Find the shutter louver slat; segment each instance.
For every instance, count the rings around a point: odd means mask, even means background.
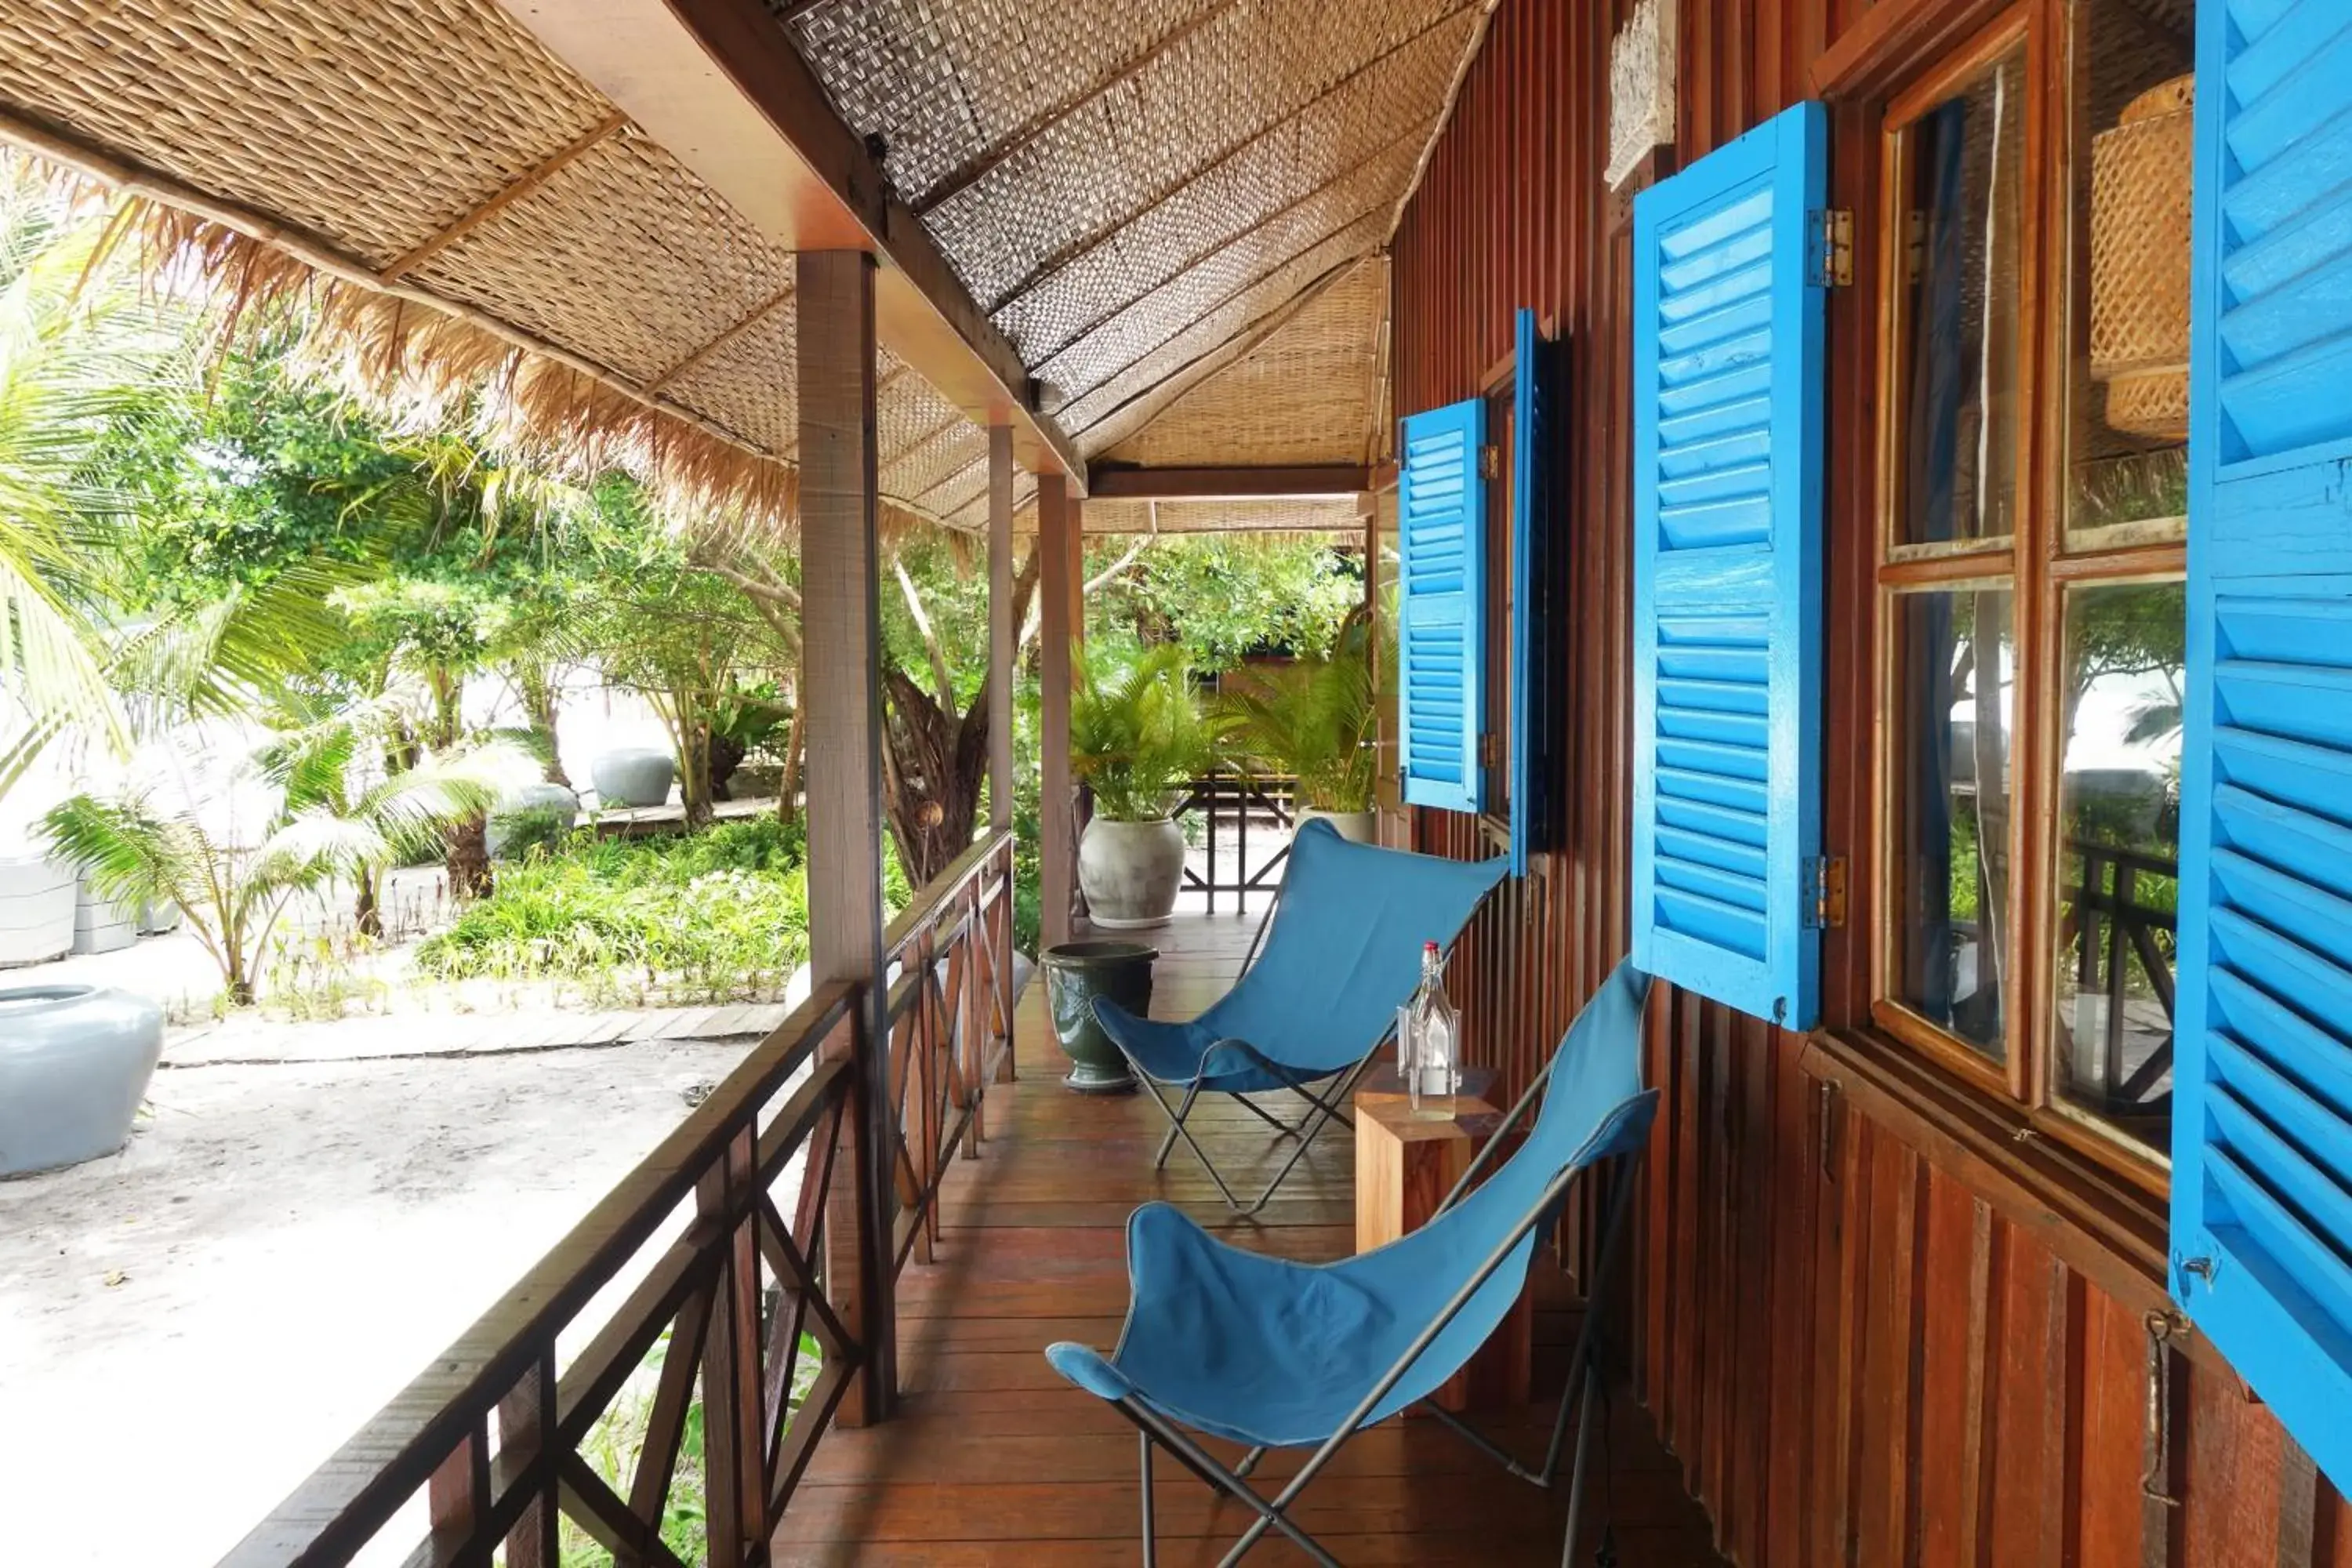
[[[1807,219],[1825,192],[1825,118],[1818,105],[1801,105],[1637,197],[1635,216],[1635,963],[1656,974],[1744,1010],[1801,1028],[1812,1024],[1819,942],[1803,917],[1803,868],[1818,850],[1821,298],[1805,275]]]
[[[2192,294],[2189,665],[2181,805],[2181,865],[2173,1148],[2172,1289],[2185,1309],[2340,1489],[2352,1479],[2352,514],[2346,510],[2343,461],[2352,455],[2352,13],[2334,3],[2211,0],[2200,10],[2195,282]]]

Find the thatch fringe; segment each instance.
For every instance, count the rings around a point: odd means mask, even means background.
[[[645,484],[661,512],[698,540],[721,548],[788,546],[797,532],[797,467],[789,460],[759,449],[695,413],[501,321],[404,284],[386,281],[325,245],[113,161],[1,113],[0,134],[113,202],[109,247],[136,246],[141,270],[154,287],[183,297],[211,315],[215,343],[228,344],[248,324],[292,309],[309,324],[298,357],[331,385],[398,427],[417,429],[469,418],[480,435],[519,458],[580,479],[618,470]],[[945,521],[887,497],[879,505],[885,535]]]

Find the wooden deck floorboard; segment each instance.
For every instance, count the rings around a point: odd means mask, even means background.
[[[1058,1379],[1041,1352],[1057,1339],[1112,1344],[1128,1302],[1124,1223],[1139,1203],[1172,1200],[1240,1245],[1307,1260],[1341,1257],[1352,1248],[1353,1150],[1344,1131],[1322,1139],[1258,1222],[1235,1221],[1181,1146],[1163,1173],[1150,1168],[1165,1120],[1142,1097],[1087,1098],[1066,1092],[1038,985],[1025,997],[1017,1020],[1020,1081],[991,1089],[982,1157],[959,1163],[943,1186],[936,1261],[908,1268],[898,1288],[903,1412],[888,1424],[826,1436],[775,1540],[779,1565],[881,1564],[888,1568],[1088,1568],[1139,1561],[1135,1433],[1113,1410]],[[1345,1564],[1557,1564],[1564,1500],[1514,1479],[1433,1422],[1412,1418],[1360,1434],[1303,1496],[1295,1517]],[[1612,1521],[1620,1568],[1718,1568],[1704,1518],[1638,1406],[1622,1396],[1610,1405],[1608,1480],[1595,1468],[1586,1552],[1604,1514]],[[1149,937],[1163,952],[1153,1013],[1186,1017],[1220,995],[1245,953],[1255,922],[1222,915],[1184,917]],[[1239,1504],[1217,1500],[1163,1455],[1155,1485],[1160,1563],[1171,1568],[1213,1565],[1247,1522]],[[1241,1109],[1214,1107],[1197,1113],[1202,1141],[1237,1172],[1264,1180],[1287,1151]],[[1507,1443],[1538,1453],[1551,1408],[1543,1405],[1480,1417]],[[1261,1545],[1248,1561],[1272,1568],[1307,1561],[1286,1542]],[[1260,1477],[1279,1483],[1304,1460],[1297,1453],[1269,1455]],[[1538,1339],[1557,1339],[1559,1314],[1548,1314]],[[1229,1444],[1209,1444],[1228,1463],[1238,1456]]]

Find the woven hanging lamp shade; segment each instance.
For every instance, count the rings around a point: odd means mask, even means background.
[[[2183,74],[2139,95],[2124,109],[2117,125],[2092,139],[2089,373],[2105,386],[2107,425],[2120,432],[2158,441],[2185,440],[2188,422],[2188,372],[2194,77]]]

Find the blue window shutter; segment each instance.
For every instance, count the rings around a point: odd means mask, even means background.
[[[1534,310],[1521,308],[1515,318],[1512,503],[1511,732],[1508,743],[1510,814],[1508,848],[1513,875],[1525,876],[1549,812],[1548,783],[1553,776],[1546,749],[1551,732],[1546,723],[1554,673],[1549,659],[1550,609],[1542,590],[1550,578],[1547,559],[1552,430],[1546,348],[1539,337]]]
[[[2352,1489],[2352,512],[2346,484],[2352,456],[2352,9],[2273,0],[2207,0],[2199,9],[2190,392],[2190,527],[2175,1062],[2170,1284],[2177,1300],[2340,1489]]]
[[[1403,798],[1411,805],[1474,812],[1484,804],[1478,744],[1484,712],[1485,486],[1479,455],[1486,441],[1485,404],[1475,398],[1403,418],[1400,480],[1400,723]]]
[[[1808,874],[1819,852],[1823,290],[1812,281],[1809,239],[1826,193],[1826,111],[1811,102],[1789,110],[1636,197],[1633,247],[1634,802],[1633,958],[1640,967],[1693,991],[1795,1029],[1817,1022],[1819,935],[1809,917]]]

